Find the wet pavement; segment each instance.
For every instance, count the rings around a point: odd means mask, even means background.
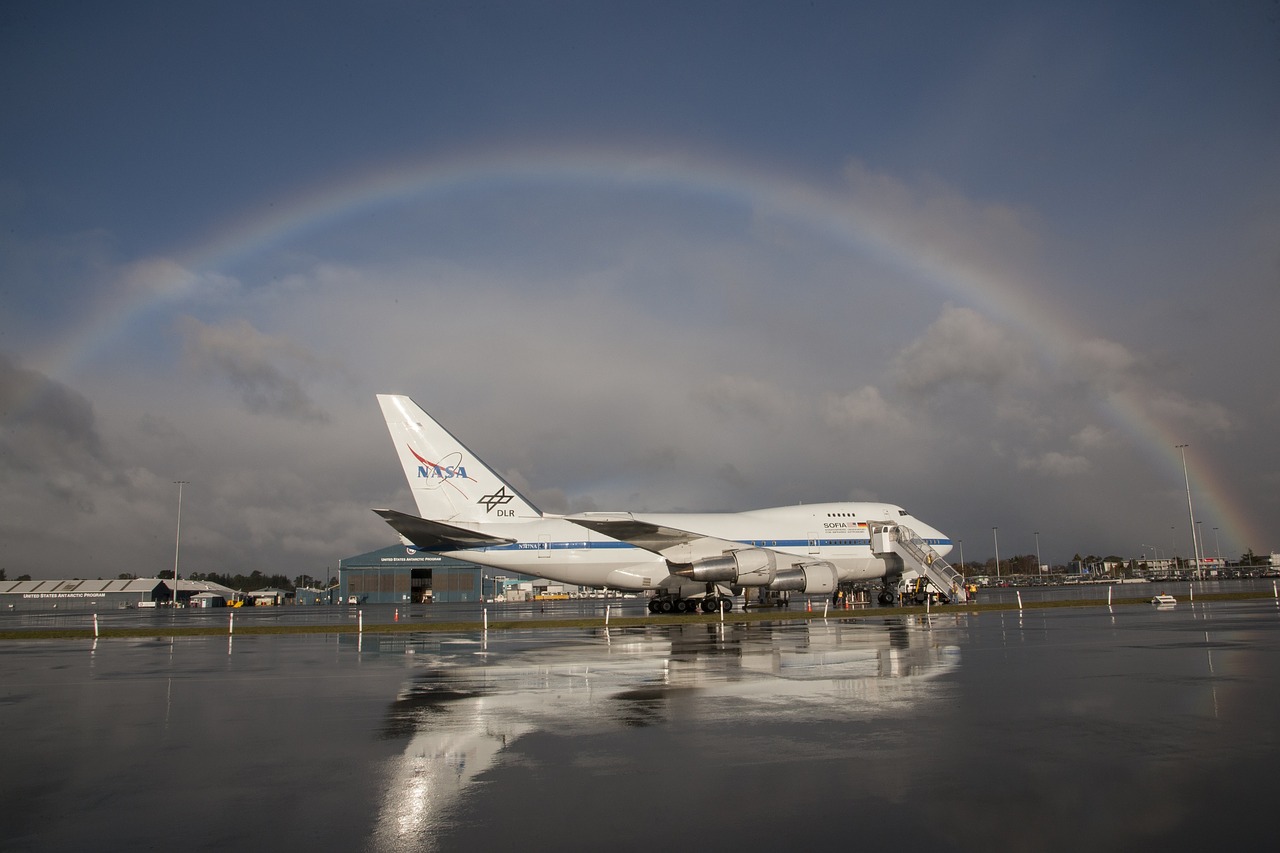
[[[362,617],[365,626],[396,623],[474,623],[478,628],[486,618],[492,621],[536,621],[542,619],[599,618],[603,624],[606,606],[613,617],[648,617],[647,597],[610,597],[521,602],[483,602],[397,605],[381,604],[223,608],[98,609],[64,602],[64,606],[0,612],[0,630],[92,630],[96,614],[100,629],[151,627],[163,634],[173,628],[200,627],[229,628],[232,617],[236,627],[263,626],[343,625],[354,627]],[[1280,598],[1280,581],[1271,578],[1192,582],[1181,581],[1131,584],[1077,584],[1050,586],[984,587],[977,593],[977,603],[1016,605],[1020,599],[1024,604],[1057,601],[1107,602],[1110,595],[1116,600],[1146,598],[1166,592],[1185,602],[1212,594],[1257,593]],[[797,595],[791,600],[790,609],[796,611],[806,608],[806,597]],[[811,606],[820,611],[825,599],[814,597]],[[735,606],[741,608],[743,598],[737,597]],[[875,604],[862,609],[876,610]]]
[[[479,628],[486,620],[523,621],[550,619],[604,618],[606,606],[613,616],[647,616],[647,598],[586,598],[582,599],[520,602],[482,602],[431,604],[296,605],[230,608],[203,608],[105,609],[96,611],[87,607],[17,611],[0,614],[0,630],[92,630],[96,614],[100,629],[149,627],[167,633],[171,628],[206,627],[228,628],[233,617],[235,627],[260,625],[287,627],[322,625],[356,626],[359,618],[366,625],[419,622],[424,623],[473,623]]]
[[[1167,850],[1269,848],[1280,737],[1274,723],[1280,692],[1280,606],[1262,601],[1058,609],[764,624],[663,624],[629,629],[545,629],[442,634],[254,636],[0,643],[0,850],[168,849],[529,850],[644,850],[678,844],[709,850],[899,846],[948,850]]]

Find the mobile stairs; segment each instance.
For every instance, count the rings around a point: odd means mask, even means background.
[[[871,541],[872,551],[877,555],[896,554],[903,562],[905,568],[913,570],[925,578],[936,588],[947,603],[966,603],[968,596],[963,577],[928,543],[909,528],[899,524],[887,523],[872,526]]]

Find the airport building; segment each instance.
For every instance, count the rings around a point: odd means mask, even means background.
[[[63,609],[73,609],[89,611],[146,607],[172,603],[176,594],[179,604],[189,604],[196,595],[207,594],[222,598],[227,603],[239,595],[234,590],[209,582],[149,578],[108,580],[50,580],[0,581],[0,612]]]
[[[503,582],[511,579],[495,576],[494,570],[486,569],[471,563],[401,545],[396,545],[339,561],[340,600],[345,603],[398,604],[439,602],[477,602],[492,596]]]

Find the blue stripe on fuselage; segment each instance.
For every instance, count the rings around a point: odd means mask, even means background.
[[[606,541],[520,542],[511,544],[463,549],[455,547],[444,547],[437,549],[417,549],[422,550],[456,551],[461,550],[496,551],[569,551],[592,550],[633,549],[641,550],[637,546],[623,541],[612,540]],[[812,540],[807,539],[764,539],[760,540],[741,540],[736,543],[744,546],[779,549],[810,547]],[[817,541],[821,547],[840,547],[845,546],[870,547],[870,539],[860,539],[824,538]],[[927,539],[923,541],[932,546],[948,546],[953,543],[948,539]]]

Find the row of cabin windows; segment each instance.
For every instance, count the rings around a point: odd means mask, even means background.
[[[865,545],[870,540],[862,539],[857,540],[849,539],[821,539],[817,540],[807,540],[811,543],[815,541],[822,546],[851,545],[860,544]],[[779,541],[775,540],[751,540],[750,545],[757,547],[777,547]]]
[[[856,513],[828,513],[828,517],[856,517]],[[907,516],[908,512],[899,508],[898,513],[901,516]]]

